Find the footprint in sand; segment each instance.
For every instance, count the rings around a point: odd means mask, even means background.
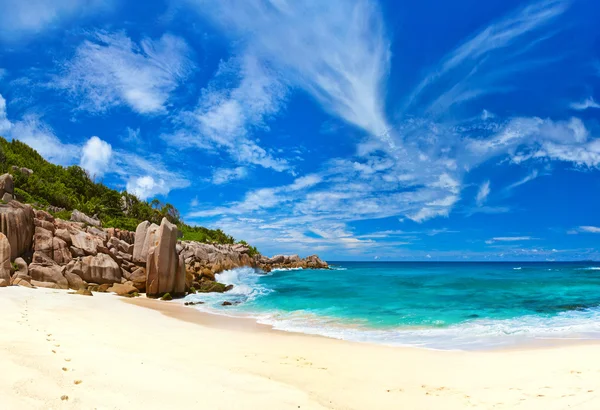
[[[75,380],[74,383],[76,385],[78,385],[82,383],[82,380]]]

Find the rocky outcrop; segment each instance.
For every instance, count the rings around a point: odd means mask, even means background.
[[[185,293],[185,265],[182,258],[177,255],[176,249],[178,233],[178,228],[164,217],[149,250],[146,265],[147,278],[146,281],[146,293],[150,296],[159,296],[166,293],[170,293],[176,295]]]
[[[6,201],[6,200],[11,201],[14,197],[14,184],[12,175],[7,173],[0,176],[0,198]]]
[[[145,220],[144,222],[140,223],[136,229],[133,253],[133,262],[138,263],[146,263],[150,247],[155,243],[157,233],[160,227]]]
[[[68,289],[69,285],[67,280],[63,274],[64,267],[62,267],[44,254],[35,252],[34,257],[34,262],[28,266],[29,274],[32,279],[32,283],[36,286],[64,289]]]
[[[327,268],[327,264],[315,255],[302,259],[297,255],[288,256],[280,255],[270,258],[253,254],[251,248],[245,244],[225,245],[200,243],[191,241],[178,241],[179,232],[176,226],[164,218],[159,226],[146,221],[140,224],[134,232],[112,228],[104,229],[96,218],[91,218],[76,210],[71,221],[54,218],[49,212],[38,210],[34,212],[31,207],[13,200],[6,204],[0,204],[0,231],[5,235],[0,237],[0,279],[5,283],[23,286],[42,286],[63,289],[103,291],[115,286],[115,292],[122,294],[145,291],[150,296],[172,295],[179,296],[193,288],[199,292],[226,292],[232,287],[216,282],[215,275],[225,270],[247,266],[269,271],[274,268],[300,267],[305,268]],[[14,268],[9,262],[15,260]]]
[[[78,275],[82,279],[87,282],[101,284],[107,284],[120,283],[122,278],[121,269],[117,263],[110,256],[100,253],[94,256],[88,256],[75,260],[67,266],[67,272]]]
[[[11,260],[12,260],[30,251],[32,247],[34,228],[34,212],[31,206],[22,204],[16,201],[11,201],[7,204],[0,204],[0,231],[8,238],[11,248]]]
[[[11,264],[10,260],[11,256],[11,248],[8,239],[4,234],[0,233],[0,280],[4,280],[9,284],[11,280]]]
[[[76,222],[80,222],[89,225],[99,227],[101,227],[101,223],[97,216],[90,217],[83,213],[77,210],[73,210],[71,217],[71,221]]]

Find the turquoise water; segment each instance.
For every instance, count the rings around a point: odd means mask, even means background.
[[[351,340],[399,346],[418,346],[441,349],[482,349],[500,346],[508,346],[541,339],[600,339],[600,264],[586,263],[398,263],[340,262],[333,264],[334,270],[281,270],[265,275],[248,268],[237,269],[218,275],[218,280],[236,285],[231,293],[220,295],[190,295],[186,300],[205,301],[200,309],[230,315],[249,316],[282,330],[301,332]],[[223,300],[234,302],[234,306],[221,307]]]

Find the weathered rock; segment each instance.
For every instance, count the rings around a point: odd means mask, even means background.
[[[232,303],[228,301],[224,301],[222,304],[222,306],[231,306],[232,304]]]
[[[0,176],[0,197],[1,197],[6,193],[10,194],[12,196],[14,193],[14,184],[13,180],[12,175],[11,175],[7,173]]]
[[[106,290],[109,292],[113,292],[121,296],[132,294],[139,291],[138,290],[138,289],[132,285],[125,283],[127,284],[115,284],[111,287]]]
[[[57,265],[47,265],[45,266],[41,264],[33,263],[29,267],[29,273],[32,278],[32,284],[43,287],[50,287],[43,284],[37,284],[34,282],[45,283],[51,283],[57,285],[54,287],[61,289],[69,289],[69,284],[66,278],[62,275],[63,268]]]
[[[94,226],[88,226],[86,230],[88,233],[94,236],[98,237],[104,242],[106,242],[109,238],[109,236],[106,231],[103,230]]]
[[[5,280],[7,279],[0,278],[0,288],[9,286],[9,281]]]
[[[2,196],[2,201],[7,203],[15,199],[13,195],[8,193],[4,193]]]
[[[82,289],[78,289],[74,294],[88,296],[93,296],[92,292],[89,290],[85,288],[80,288]]]
[[[198,288],[196,288],[197,292],[204,293],[209,293],[214,292],[219,293],[223,293],[233,288],[233,286],[230,287],[232,288],[226,289],[229,287],[226,285],[218,282],[206,281],[201,281]]]
[[[146,283],[146,272],[145,268],[139,268],[130,273],[128,272],[123,272],[127,280],[131,281],[136,288],[141,291],[145,291]]]
[[[73,247],[81,249],[85,254],[90,255],[95,255],[99,252],[97,250],[98,242],[94,240],[94,237],[88,233],[81,231],[70,234],[72,245]]]
[[[28,277],[28,266],[24,259],[23,259],[19,257],[14,260],[14,264],[16,268],[15,273],[14,271],[13,276],[20,277]]]
[[[116,248],[119,252],[130,255],[130,256],[133,255],[134,245],[129,244],[126,242],[115,237],[111,237],[108,242],[109,248]]]
[[[52,232],[48,230],[38,226],[35,227],[34,242],[34,251],[43,253],[49,257],[53,259],[53,236]]]
[[[56,229],[54,233],[54,236],[59,238],[67,243],[67,245],[71,246],[72,244],[71,237],[69,231],[65,229]]]
[[[72,256],[69,250],[67,243],[63,240],[57,237],[52,238],[53,254],[53,258],[58,264],[63,265],[68,263],[72,260]]]
[[[46,221],[52,223],[54,223],[55,219],[49,212],[42,210],[35,210],[35,218],[41,220]]]
[[[32,280],[31,283],[34,287],[40,287],[56,289],[66,289],[68,288],[63,288],[59,285],[57,283],[40,281]]]
[[[86,256],[86,254],[82,249],[74,247],[75,246],[70,246],[70,252],[71,250],[72,257],[82,257]]]
[[[29,281],[19,277],[16,278],[15,277],[11,284],[14,286],[20,286],[29,288],[33,288],[33,285],[31,284],[31,280]]]
[[[7,237],[4,234],[0,233],[0,280],[5,280],[10,284],[11,276],[11,269],[12,269],[10,260],[11,256],[11,247]]]
[[[64,274],[65,278],[67,279],[69,288],[75,290],[77,290],[88,287],[84,280],[78,275],[72,271],[66,270]]]
[[[133,253],[133,261],[137,263],[147,263],[148,254],[150,247],[155,245],[155,240],[159,227],[157,224],[151,224],[147,221],[140,223],[136,229]]]
[[[146,291],[148,295],[152,296],[167,293],[183,293],[185,290],[185,265],[182,257],[179,257],[176,252],[176,248],[178,233],[178,228],[164,217],[156,235],[155,245],[149,249],[146,268],[147,276]]]
[[[31,250],[32,246],[34,229],[34,213],[31,205],[24,205],[16,201],[12,201],[7,204],[0,204],[0,231],[8,238],[11,248],[11,261]]]
[[[35,218],[34,221],[34,226],[36,227],[40,227],[51,232],[53,235],[55,231],[55,227],[53,223],[43,220]]]
[[[92,282],[100,284],[107,284],[120,283],[121,279],[121,270],[116,262],[109,256],[101,253],[100,253],[94,256],[87,256],[80,259],[76,260],[71,264],[69,264],[68,271],[76,274],[82,278],[85,282]]]
[[[99,219],[95,216],[94,217],[90,217],[83,213],[75,209],[72,213],[71,217],[71,221],[84,223],[85,224],[98,227],[101,227],[101,223]]]

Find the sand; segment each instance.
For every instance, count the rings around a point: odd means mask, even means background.
[[[9,287],[0,290],[0,409],[156,409],[432,409],[600,409],[600,344],[590,344],[484,352],[454,352],[409,348],[392,348],[275,331],[248,320],[227,318],[201,313],[173,302],[139,300],[131,301],[106,293],[89,297],[69,294],[65,291]]]

